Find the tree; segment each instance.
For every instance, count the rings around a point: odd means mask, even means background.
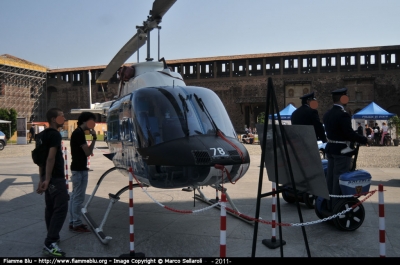
[[[395,129],[396,139],[399,139],[400,129],[400,118],[396,115],[392,117],[388,120],[388,127],[392,129],[393,128]]]
[[[265,120],[265,112],[260,113],[257,117],[257,123],[262,124],[264,124]]]
[[[12,108],[10,109],[0,108],[0,119],[3,120],[11,121],[11,134],[10,136],[9,124],[5,123],[0,124],[0,129],[6,136],[9,140],[16,130],[17,126],[17,114],[16,110]]]

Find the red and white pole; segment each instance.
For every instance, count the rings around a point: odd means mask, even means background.
[[[276,189],[276,183],[274,182],[272,182],[272,193],[273,191],[272,198],[272,235],[271,240],[272,242],[276,242],[276,197],[275,193]]]
[[[284,240],[280,239],[277,240],[276,237],[276,190],[276,183],[274,182],[272,182],[272,220],[271,224],[272,230],[272,234],[270,239],[264,239],[262,240],[262,244],[266,245],[268,248],[273,249],[280,247],[281,245],[285,245],[286,243]]]
[[[379,231],[380,251],[380,257],[384,257],[386,256],[385,243],[385,228],[384,209],[384,200],[383,185],[381,184],[379,184],[379,190],[378,188],[379,194]]]
[[[221,195],[221,210],[220,229],[220,257],[226,257],[226,204],[227,200],[226,195],[222,190]]]
[[[131,167],[129,169],[129,210],[130,230],[130,254],[133,255],[134,255],[135,252],[134,247],[134,217],[133,198],[133,171]]]
[[[68,154],[67,149],[67,147],[65,147],[64,150],[64,157],[65,171],[66,187],[69,194],[69,185],[68,170],[68,165],[67,152]]]

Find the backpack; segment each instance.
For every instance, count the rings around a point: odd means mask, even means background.
[[[48,128],[36,135],[35,149],[32,152],[32,159],[34,163],[41,167],[44,166],[47,159],[48,154],[49,150],[48,141],[45,136],[47,135],[49,131],[53,130],[58,131],[52,128]]]

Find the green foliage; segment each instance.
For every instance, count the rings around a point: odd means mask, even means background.
[[[390,128],[394,128],[396,131],[396,139],[399,139],[400,129],[400,118],[396,115],[392,117],[388,120],[388,127]]]
[[[262,124],[266,123],[265,122],[265,112],[260,113],[257,117],[257,123]]]
[[[13,135],[17,128],[17,114],[16,110],[12,108],[10,109],[0,108],[0,119],[3,120],[11,121],[11,134],[10,136],[9,125],[8,123],[4,123],[0,124],[0,130],[7,135],[7,139],[10,139],[11,135]]]
[[[104,141],[104,135],[102,134],[97,134],[97,141]],[[92,136],[90,135],[85,135],[85,137],[87,141],[91,141],[92,140]]]

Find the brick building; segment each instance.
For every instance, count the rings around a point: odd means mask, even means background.
[[[45,110],[40,99],[45,88],[46,74],[48,70],[46,67],[6,54],[0,55],[0,108],[13,109],[17,110],[18,117],[22,117],[27,118],[27,121],[33,121],[40,117],[42,120]]]
[[[257,117],[260,113],[265,111],[265,103],[267,83],[267,78],[272,77],[277,97],[279,108],[282,109],[290,103],[296,107],[300,106],[300,96],[315,90],[319,103],[319,112],[321,117],[332,105],[330,92],[336,88],[345,87],[349,89],[350,100],[347,109],[352,115],[373,101],[388,111],[400,115],[400,45],[390,46],[321,50],[227,56],[173,60],[167,60],[168,65],[175,71],[181,73],[187,85],[201,86],[209,88],[219,96],[224,104],[230,116],[235,129],[239,132],[243,131],[245,125],[253,127],[257,122]],[[75,68],[52,69],[47,72],[47,81],[46,92],[38,99],[44,109],[56,106],[64,110],[68,119],[76,119],[77,115],[68,114],[71,109],[82,108],[89,108],[89,70],[92,77],[90,87],[92,94],[92,103],[112,100],[117,93],[118,81],[116,73],[107,84],[102,86],[95,83],[106,65]]]

